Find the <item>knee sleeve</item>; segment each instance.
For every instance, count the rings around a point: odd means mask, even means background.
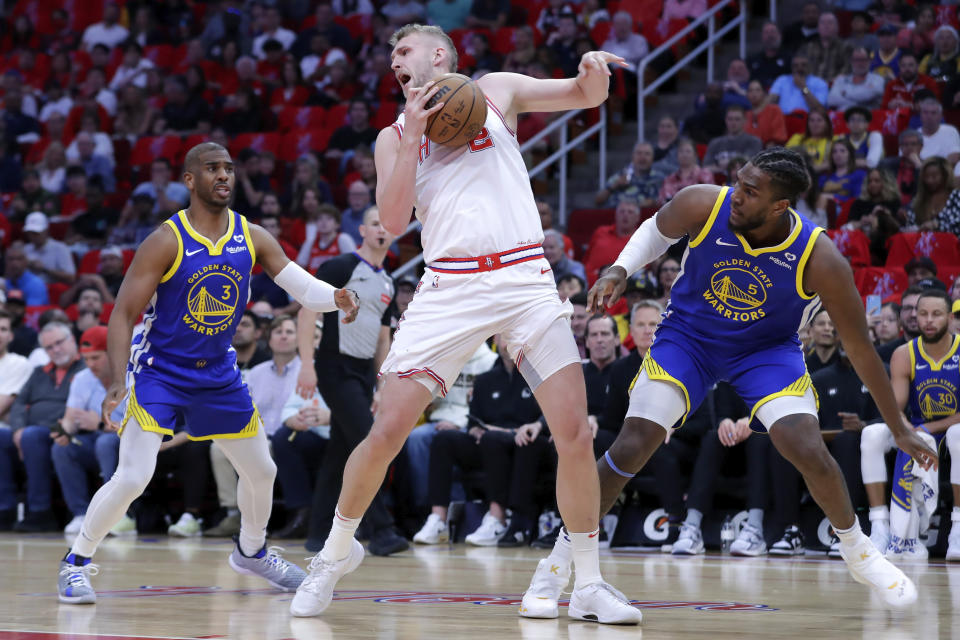
[[[625,417],[636,417],[651,421],[659,425],[668,431],[681,420],[687,411],[686,399],[682,390],[675,384],[659,380],[651,380],[645,371],[641,371],[630,394],[629,407]]]
[[[864,484],[887,482],[887,471],[884,456],[887,451],[894,446],[892,434],[884,423],[877,423],[863,427],[860,444],[861,452],[861,471]]]
[[[951,462],[950,483],[954,485],[960,485],[960,424],[955,424],[948,429],[946,433],[946,444],[951,456]]]

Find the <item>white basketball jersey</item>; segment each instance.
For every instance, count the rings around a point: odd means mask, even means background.
[[[542,243],[543,234],[526,167],[519,150],[519,144],[514,132],[508,128],[499,109],[488,99],[487,116],[484,127],[473,141],[462,147],[452,148],[433,143],[424,136],[421,140],[415,194],[416,216],[424,226],[421,236],[426,264],[444,257],[467,257],[498,253],[526,245]],[[392,126],[402,138],[404,113]]]

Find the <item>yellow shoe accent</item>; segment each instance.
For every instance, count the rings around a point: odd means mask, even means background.
[[[889,589],[893,589],[897,587],[899,583],[900,582],[894,582],[893,584],[886,588]]]
[[[558,575],[559,566],[557,565],[551,565],[550,572],[555,575]]]
[[[864,552],[860,554],[860,559],[863,561],[867,559],[870,555],[869,552]]]

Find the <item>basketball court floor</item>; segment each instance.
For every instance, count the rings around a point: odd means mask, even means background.
[[[94,560],[102,567],[93,584],[100,594],[96,606],[60,605],[56,596],[57,566],[68,545],[63,536],[2,534],[0,544],[0,640],[115,640],[136,638],[277,640],[376,639],[466,639],[578,640],[776,638],[871,640],[960,640],[960,563],[950,566],[939,560],[906,569],[918,584],[920,599],[912,612],[890,615],[867,589],[851,580],[842,561],[819,556],[791,558],[737,558],[712,555],[680,559],[654,552],[616,550],[600,552],[604,576],[634,600],[645,616],[641,627],[609,627],[568,620],[563,600],[560,620],[526,620],[516,616],[520,598],[543,551],[528,549],[471,548],[464,545],[421,547],[389,558],[367,557],[359,569],[341,581],[333,603],[322,618],[294,619],[287,612],[292,595],[276,591],[254,578],[237,575],[227,565],[230,541],[142,537],[135,540],[107,539]],[[305,567],[308,554],[300,544],[288,544],[284,556]]]

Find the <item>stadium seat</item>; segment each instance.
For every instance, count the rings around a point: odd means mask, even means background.
[[[174,174],[182,160],[182,144],[180,136],[151,136],[138,139],[131,151],[130,162],[133,167],[144,166],[149,166],[152,161],[157,158],[166,158],[174,167]]]
[[[803,111],[794,111],[788,114],[784,114],[786,127],[788,136],[796,135],[805,133],[807,113]]]
[[[574,254],[575,260],[582,260],[593,233],[597,227],[614,223],[614,209],[610,208],[604,209],[578,209],[571,212],[567,224],[567,235],[573,243]]]
[[[326,109],[326,123],[324,127],[334,131],[341,126],[346,125],[347,115],[349,108],[349,102],[341,102]]]
[[[172,45],[166,44],[160,44],[156,45],[149,45],[144,47],[143,54],[145,58],[149,60],[157,67],[164,70],[169,70],[176,66],[178,61],[176,49]]]
[[[829,236],[834,242],[841,254],[846,257],[853,268],[870,266],[871,258],[869,247],[869,241],[866,235],[861,230],[841,229],[832,229],[827,232]]]
[[[282,143],[282,136],[278,133],[246,133],[235,136],[230,144],[230,153],[234,156],[238,155],[241,150],[249,148],[261,152],[271,152],[275,157],[279,157]]]
[[[100,249],[89,251],[82,256],[77,271],[78,274],[94,274],[98,272],[100,257]],[[135,252],[131,249],[123,249],[123,266],[125,273],[132,261]]]
[[[327,111],[323,107],[289,106],[282,109],[278,115],[278,129],[282,134],[293,129],[308,129],[323,128],[327,127]]]
[[[391,125],[396,120],[399,103],[395,101],[385,100],[380,103],[371,120],[372,126],[378,129],[381,129]]]
[[[925,256],[930,258],[938,265],[951,266],[960,265],[960,242],[954,234],[941,232],[913,232],[909,233],[899,233],[893,236],[890,241],[886,267],[902,268],[913,258],[919,256]]]
[[[858,292],[864,297],[868,295],[880,295],[884,301],[893,296],[898,296],[908,287],[908,276],[902,268],[877,267],[866,267],[855,270],[855,282]]]
[[[284,135],[281,145],[279,159],[284,162],[294,163],[300,156],[310,152],[321,152],[325,150],[332,132],[328,129],[297,129],[289,132]]]

